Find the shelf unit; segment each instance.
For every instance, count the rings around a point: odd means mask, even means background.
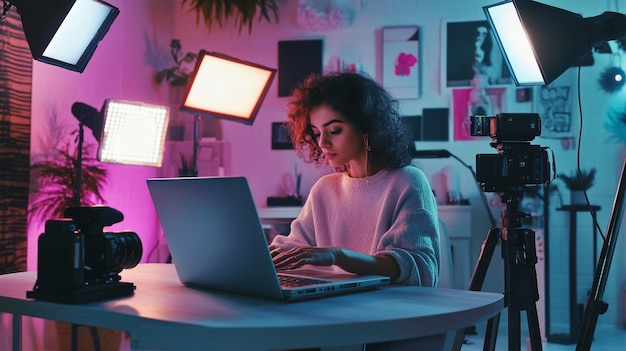
[[[230,156],[230,143],[211,138],[206,140],[206,138],[199,141],[198,160],[198,176],[208,176],[229,175],[231,171]],[[191,166],[193,155],[193,141],[189,140],[183,141],[166,141],[162,165],[160,173],[160,177],[178,177],[182,154],[185,158]]]

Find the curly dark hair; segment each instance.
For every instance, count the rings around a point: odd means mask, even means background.
[[[371,150],[368,154],[369,163],[388,170],[400,168],[410,163],[409,147],[411,142],[406,127],[398,111],[399,102],[379,84],[370,78],[358,73],[344,72],[343,73],[315,74],[310,75],[295,88],[288,103],[287,125],[289,129],[292,142],[299,156],[305,161],[319,166],[327,163],[314,135],[310,122],[310,114],[312,110],[324,104],[341,114],[349,122],[368,135],[368,139]],[[346,167],[336,171],[346,171]]]

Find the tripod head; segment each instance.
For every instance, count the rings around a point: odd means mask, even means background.
[[[502,203],[506,204],[506,209],[502,211],[502,218],[503,228],[518,228],[522,227],[522,218],[530,218],[530,215],[524,212],[519,210],[519,205],[522,199],[524,194],[523,190],[515,190],[513,191],[506,191],[500,194],[501,199]]]

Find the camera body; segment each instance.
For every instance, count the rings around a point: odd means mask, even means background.
[[[485,116],[471,116],[471,136],[488,136],[492,138],[491,146],[498,150],[498,154],[476,154],[476,177],[485,192],[498,192],[518,190],[527,185],[540,185],[549,182],[550,166],[546,149],[537,145],[531,145],[530,141],[541,134],[541,120],[538,114],[528,113],[505,113],[491,117]]]
[[[473,136],[489,136],[497,141],[510,142],[527,142],[531,141],[537,136],[541,135],[541,120],[539,114],[529,113],[503,113],[492,117],[484,116],[471,116],[471,130],[470,134]]]
[[[103,228],[123,220],[122,213],[110,207],[102,206],[93,207],[74,207],[66,209],[63,219],[46,221],[44,233],[39,236],[38,244],[37,282],[34,291],[27,293],[28,297],[74,302],[82,302],[95,299],[131,293],[135,290],[132,284],[120,282],[121,278],[118,273],[127,268],[133,268],[140,262],[143,250],[140,238],[136,233],[128,231],[118,232],[104,232]]]

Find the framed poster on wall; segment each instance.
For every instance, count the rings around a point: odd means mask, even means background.
[[[472,85],[472,81],[476,75],[480,75],[487,85],[501,85],[512,84],[511,74],[493,35],[487,20],[475,20],[473,21],[443,21],[442,26],[442,38],[446,41],[442,46],[443,65],[441,70],[442,78],[442,87],[450,88],[457,87],[467,87]]]
[[[383,85],[396,99],[417,99],[419,96],[419,82],[420,78],[419,57],[419,30],[417,26],[408,26],[406,27],[386,27],[382,29],[383,44],[382,47],[382,75]]]

